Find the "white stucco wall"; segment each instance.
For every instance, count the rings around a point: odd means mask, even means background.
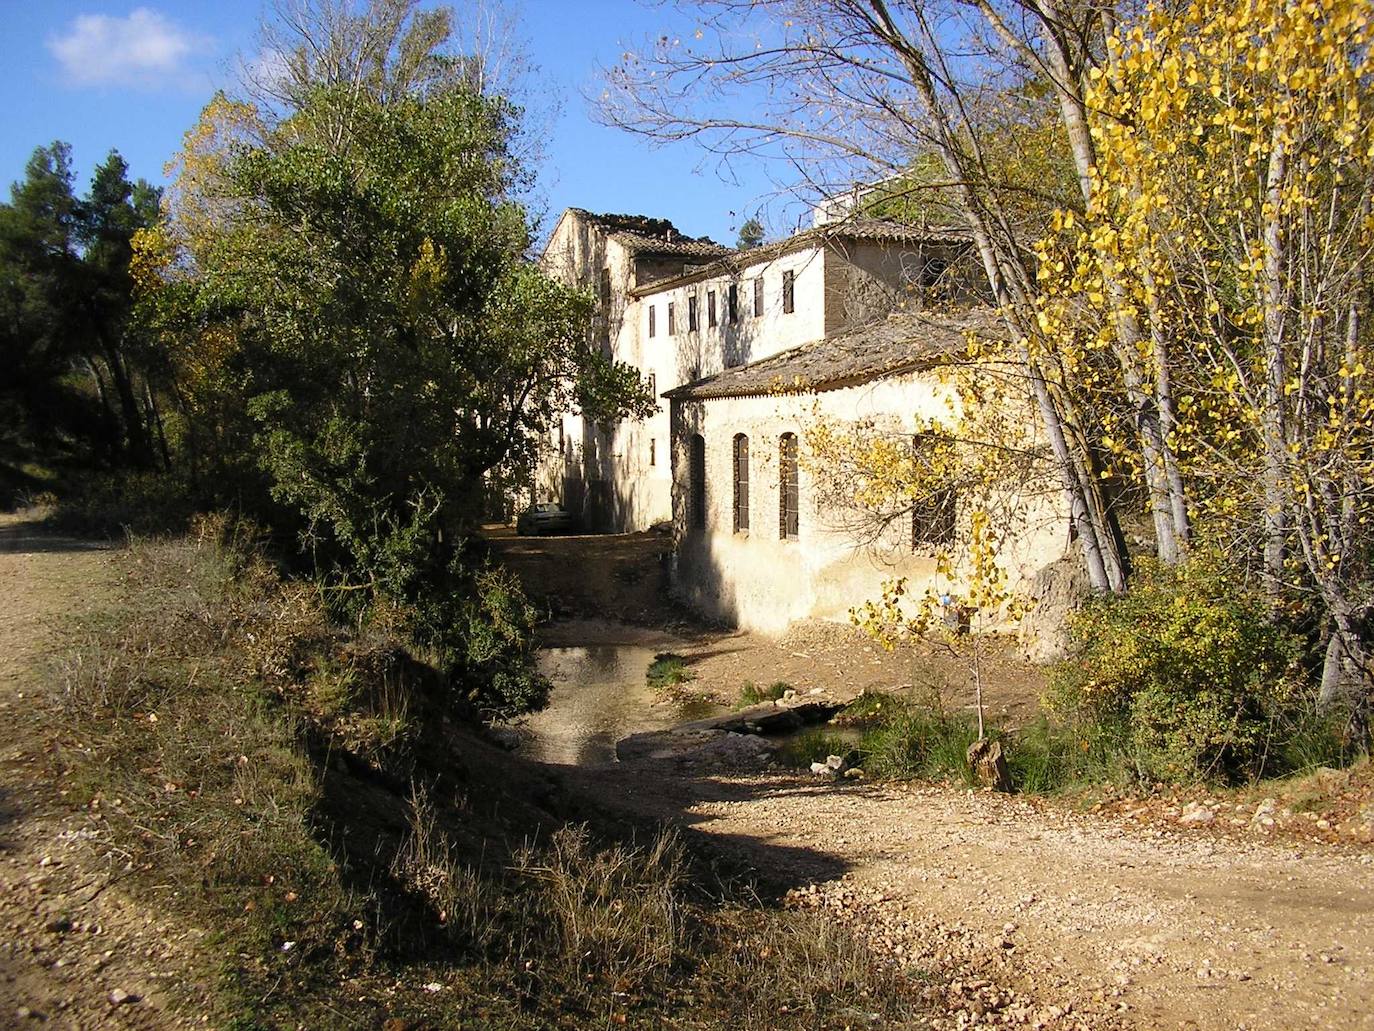
[[[638,530],[671,518],[669,442],[666,411],[647,420],[627,420],[614,427],[598,427],[574,412],[563,415],[560,451],[558,426],[550,433],[533,488],[538,500],[557,500],[576,512],[589,530]],[[634,256],[615,238],[570,210],[559,220],[541,259],[546,270],[564,282],[588,289],[599,297],[601,269],[610,269],[611,297],[609,306],[598,313],[592,328],[595,339],[610,357],[637,366],[646,376],[654,367],[642,359],[637,322],[638,305],[631,292],[637,277]]]
[[[933,547],[912,548],[907,531],[887,547],[859,547],[838,513],[817,506],[814,476],[808,466],[807,429],[818,417],[841,421],[879,417],[914,433],[918,419],[948,415],[945,390],[931,374],[895,377],[855,387],[815,394],[673,402],[676,562],[673,587],[685,601],[702,612],[747,629],[776,634],[803,617],[847,621],[850,608],[880,596],[883,581],[906,575],[917,594],[937,582]],[[1001,552],[1014,589],[1028,589],[1037,571],[1063,555],[1068,541],[1068,512],[1060,493],[1051,487],[1017,500],[1017,524]],[[799,474],[800,523],[798,540],[779,539],[779,438],[787,432],[798,434],[802,455]],[[746,534],[733,531],[733,440],[736,433],[747,434],[750,444],[750,530]],[[690,474],[687,441],[698,432],[706,442],[707,519],[704,531],[689,526]]]
[[[728,367],[744,365],[825,336],[825,252],[818,248],[809,248],[741,265],[737,274],[714,276],[660,290],[642,289],[638,296],[637,330],[644,347],[643,359],[657,370],[663,391],[719,372]],[[783,277],[790,270],[794,276],[794,312],[783,311]],[[733,324],[728,317],[728,291],[731,284],[738,286],[739,317]],[[754,316],[754,280],[763,277],[763,315]],[[688,298],[697,297],[699,318],[697,331],[688,330]],[[714,291],[717,297],[718,326],[708,326],[708,293]],[[657,334],[651,341],[647,336],[648,307],[655,307]],[[675,334],[667,333],[667,304],[675,305]]]
[[[874,243],[818,243],[781,254],[771,250],[751,262],[745,253],[730,273],[692,275],[689,282],[667,280],[662,289],[644,285],[645,275],[683,269],[689,259],[635,256],[595,224],[570,209],[561,217],[544,252],[543,266],[562,280],[598,292],[600,269],[611,269],[612,299],[608,310],[597,319],[592,331],[610,357],[637,367],[646,381],[652,376],[657,393],[809,343],[868,317],[880,317],[901,295],[899,283],[912,264],[912,248]],[[644,420],[626,420],[611,428],[593,427],[571,412],[562,419],[562,452],[558,448],[557,427],[550,435],[532,490],[538,500],[559,500],[582,516],[589,530],[640,530],[672,517],[672,429],[666,400],[660,411]],[[793,272],[794,311],[783,311],[783,273]],[[763,314],[754,316],[753,282],[763,280]],[[732,322],[727,308],[730,285],[738,288],[738,318]],[[697,297],[698,328],[689,330],[688,297]],[[710,326],[708,294],[716,293],[717,325]],[[667,304],[675,305],[675,333],[668,333]],[[648,336],[649,308],[655,311],[656,334]]]

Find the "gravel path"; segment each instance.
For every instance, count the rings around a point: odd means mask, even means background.
[[[824,908],[858,924],[879,948],[925,969],[964,969],[947,999],[955,1026],[1131,1026],[1145,1028],[1374,1028],[1374,858],[1368,850],[1238,840],[1204,831],[1138,827],[1022,798],[910,785],[859,785],[769,774],[694,777],[684,769],[636,770],[620,767],[569,773],[605,804],[631,811],[640,819],[677,821],[786,886],[791,904]]]

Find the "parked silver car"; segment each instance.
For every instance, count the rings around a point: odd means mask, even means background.
[[[529,507],[517,517],[516,530],[519,535],[534,535],[567,532],[573,528],[573,519],[571,514],[555,502],[542,502]]]

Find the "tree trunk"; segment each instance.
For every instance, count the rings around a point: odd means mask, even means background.
[[[106,430],[104,437],[97,445],[97,451],[107,463],[114,464],[116,456],[116,442],[119,436],[119,423],[109,397],[109,391],[96,361],[88,357],[84,360],[96,384]]]
[[[935,146],[955,187],[961,212],[973,237],[993,293],[1009,331],[1017,341],[1029,340],[1031,333],[1021,314],[1029,308],[1031,277],[1022,266],[1016,276],[1019,255],[1007,259],[995,242],[991,216],[973,193],[965,157],[945,109],[937,95],[931,73],[923,57],[893,24],[883,3],[874,3],[873,8],[886,43],[901,56],[913,86],[930,114]],[[1101,592],[1118,592],[1124,588],[1124,572],[1116,555],[1108,555],[1103,542],[1110,537],[1104,518],[1108,508],[1100,497],[1100,487],[1082,472],[1091,456],[1072,454],[1061,413],[1055,403],[1042,369],[1023,343],[1018,353],[1031,381],[1036,404],[1056,462],[1093,588]]]
[[[163,422],[151,385],[145,381],[144,387],[145,399],[146,425],[152,426],[155,430],[157,443],[164,471],[171,471],[171,459]]]
[[[117,348],[109,341],[102,341],[102,350],[118,396],[123,423],[127,457],[135,467],[145,468],[151,465],[151,454],[136,394],[131,380]]]
[[[1287,257],[1281,222],[1282,197],[1287,175],[1287,153],[1280,126],[1276,123],[1272,139],[1266,183],[1266,209],[1262,238],[1264,270],[1263,293],[1265,367],[1264,406],[1261,429],[1264,449],[1263,482],[1265,504],[1264,523],[1264,564],[1270,593],[1276,593],[1282,589],[1288,545],[1289,522],[1287,516],[1289,492],[1284,483],[1286,464],[1286,440],[1284,412],[1287,365],[1285,350],[1285,268]]]

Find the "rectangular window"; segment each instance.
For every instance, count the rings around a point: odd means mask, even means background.
[[[673,302],[667,302],[667,334],[671,336],[676,334],[675,317],[675,307]]]
[[[780,437],[779,492],[779,539],[796,540],[799,535],[799,495],[797,439],[794,434],[788,433]]]
[[[688,295],[688,331],[690,332],[698,330],[698,297],[694,294]]]
[[[650,372],[648,375],[648,388],[651,395],[657,397],[656,377],[656,373]]]
[[[656,466],[656,438],[650,438],[649,443],[649,466]]]
[[[729,322],[732,324],[738,323],[738,285],[733,283],[729,285],[727,295],[727,314]]]
[[[561,455],[565,450],[565,431],[564,426],[560,420],[558,428],[557,439],[558,437],[558,448]]]
[[[734,438],[733,461],[734,482],[733,497],[733,525],[735,533],[747,533],[750,525],[749,500],[749,438],[743,434],[737,434]]]
[[[713,328],[717,326],[717,298],[716,291],[710,290],[707,294],[707,307],[708,327]]]
[[[753,315],[760,318],[764,312],[764,299],[763,276],[754,277],[753,284]]]
[[[648,305],[648,335],[651,339],[656,336],[656,310],[654,305]]]
[[[789,270],[782,273],[782,307],[784,313],[793,313],[794,309],[794,275],[793,271]]]
[[[940,446],[942,437],[931,433],[918,433],[913,438],[913,454],[918,476],[924,479],[919,496],[912,503],[912,548],[919,550],[928,545],[942,545],[952,543],[955,536],[957,509],[957,496],[953,485],[940,482],[931,472],[932,452]]]
[[[706,483],[705,444],[704,438],[699,434],[694,434],[689,441],[689,525],[691,529],[704,529],[706,525]]]
[[[603,308],[609,309],[612,296],[611,281],[611,272],[609,267],[604,267],[600,270],[599,281],[599,296]]]

